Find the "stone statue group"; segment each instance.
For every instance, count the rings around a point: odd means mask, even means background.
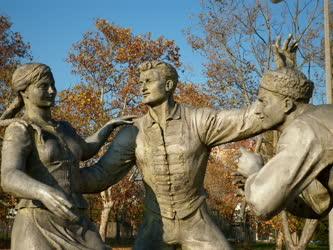
[[[11,249],[107,249],[94,225],[86,215],[87,203],[81,194],[101,192],[117,182],[136,164],[141,172],[146,192],[144,206],[144,219],[135,242],[134,249],[151,250],[169,249],[198,250],[231,249],[226,239],[207,214],[203,185],[208,158],[212,147],[254,136],[268,130],[278,130],[281,134],[277,146],[276,155],[264,165],[260,155],[244,150],[238,164],[238,175],[242,176],[246,200],[258,215],[269,219],[284,209],[300,217],[319,218],[326,216],[332,207],[333,182],[331,178],[331,166],[333,162],[333,105],[316,106],[309,104],[313,89],[313,82],[296,68],[297,43],[290,36],[282,47],[279,42],[274,45],[277,69],[265,73],[261,81],[257,100],[247,108],[236,110],[216,110],[208,108],[198,108],[176,103],[173,96],[178,80],[177,70],[169,64],[161,61],[144,62],[139,68],[141,90],[144,104],[148,105],[148,112],[142,117],[124,117],[110,121],[94,134],[84,139],[66,121],[57,121],[52,118],[50,109],[54,104],[56,93],[55,83],[50,68],[44,64],[34,63],[22,65],[13,74],[11,86],[17,97],[2,115],[0,125],[7,126],[2,146],[1,185],[3,190],[20,198],[12,232]],[[85,168],[79,168],[79,162],[93,157],[103,145],[112,131],[119,125],[126,125],[116,136],[108,150],[97,163]],[[24,110],[22,117],[15,117],[20,110]]]

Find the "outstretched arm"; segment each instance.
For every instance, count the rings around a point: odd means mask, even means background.
[[[77,216],[70,211],[72,205],[63,193],[29,176],[26,172],[26,165],[27,159],[31,152],[32,148],[32,142],[27,129],[22,123],[15,122],[6,129],[2,150],[1,175],[1,186],[5,192],[11,193],[17,197],[22,198],[37,200],[41,201],[48,209],[59,217],[71,220],[78,220]]]
[[[107,123],[105,125],[92,135],[86,138],[82,143],[82,147],[83,151],[82,158],[81,160],[87,160],[97,154],[100,149],[105,143],[108,138],[114,129],[118,127],[118,126],[132,124],[132,119],[136,117],[137,116],[125,116],[115,119],[113,119]]]
[[[135,149],[136,145],[135,143],[138,130],[135,126],[127,126],[120,131],[115,138],[112,143],[110,147],[103,157],[95,164],[90,167],[82,168],[80,170],[80,177],[81,181],[79,189],[79,192],[84,193],[95,193],[100,192],[106,189],[110,186],[116,183],[124,177],[132,167],[135,163]]]
[[[319,197],[321,199],[316,205],[319,209],[316,211],[321,210],[323,203],[325,206],[325,201],[329,201],[329,195],[326,189],[317,181],[317,180],[311,181],[311,183],[302,194],[296,197],[285,205],[286,207],[285,209],[296,216],[304,218],[318,219],[322,213],[316,213],[306,202],[303,198],[305,194],[312,197],[309,199],[316,199],[317,202]],[[244,189],[246,178],[252,175],[258,174],[260,170],[263,166],[263,161],[260,155],[249,151],[241,147],[240,150],[242,154],[238,161],[238,167],[235,181],[234,181],[237,186],[242,190]],[[245,191],[241,191],[242,194]],[[277,178],[281,176],[276,176]]]
[[[323,149],[318,137],[305,123],[300,121],[292,125],[282,134],[278,143],[278,148],[277,153],[273,158],[268,161],[260,171],[249,176],[245,185],[245,197],[248,203],[252,205],[255,211],[258,215],[268,219],[277,214],[295,199],[311,183],[326,166],[322,161]]]
[[[217,146],[226,143],[236,141],[252,137],[263,131],[260,120],[255,113],[255,103],[250,106],[245,108],[240,109],[224,110],[219,111],[211,109],[198,109],[196,114],[197,124],[199,124],[198,131],[202,141],[209,147]]]

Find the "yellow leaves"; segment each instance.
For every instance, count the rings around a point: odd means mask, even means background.
[[[212,103],[213,99],[212,97],[202,92],[199,88],[199,87],[193,84],[187,83],[188,84],[183,83],[179,83],[177,87],[175,98],[176,102],[188,104],[197,107],[212,107]]]
[[[59,104],[54,110],[54,115],[57,119],[69,121],[80,133],[85,135],[90,133],[103,124],[108,121],[109,118],[104,110],[103,104],[100,99],[100,93],[91,87],[82,85],[77,85],[71,90],[66,90],[60,93],[59,94],[60,100]]]
[[[138,81],[138,73],[137,69],[139,64],[147,60],[157,60],[166,57],[168,61],[176,66],[180,66],[180,59],[179,50],[174,41],[168,40],[161,36],[155,40],[151,38],[151,33],[140,35],[134,35],[130,29],[121,27],[111,23],[104,19],[98,19],[96,22],[97,31],[91,32],[86,32],[81,40],[73,45],[66,60],[74,66],[72,71],[80,76],[83,83],[93,87],[99,89],[103,86],[107,90],[109,95],[112,96],[111,108],[120,110],[124,107],[128,110],[142,110],[138,108],[139,92],[136,85]],[[95,98],[90,98],[91,102],[87,101],[82,97],[80,101],[76,101],[77,105],[77,109],[84,109],[84,105],[90,107]]]

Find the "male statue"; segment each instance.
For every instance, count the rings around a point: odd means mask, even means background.
[[[218,111],[206,108],[197,108],[175,103],[173,95],[178,79],[178,75],[174,67],[164,62],[158,61],[145,62],[140,67],[140,81],[143,98],[143,102],[148,106],[148,113],[134,122],[134,126],[127,126],[117,135],[107,152],[93,167],[81,169],[82,179],[86,180],[83,188],[87,192],[95,192],[106,188],[121,179],[135,163],[141,172],[146,191],[144,220],[135,243],[134,249],[148,250],[173,249],[178,248],[196,250],[204,250],[230,249],[228,242],[207,214],[203,184],[209,155],[212,147],[228,142],[242,139],[261,132],[261,128],[252,108],[242,110]]]
[[[260,87],[256,109],[256,114],[262,121],[263,127],[277,129],[281,134],[278,142],[276,155],[263,166],[260,156],[243,150],[243,154],[239,161],[238,172],[247,178],[245,185],[245,197],[248,203],[252,205],[257,214],[268,219],[285,209],[300,217],[313,218],[323,218],[332,208],[331,194],[333,190],[332,168],[333,160],[333,105],[327,105],[315,106],[308,103],[313,91],[313,83],[305,75],[295,68],[297,44],[294,42],[290,44],[291,38],[290,36],[282,50],[277,42],[276,44],[278,69],[266,73],[263,77]]]

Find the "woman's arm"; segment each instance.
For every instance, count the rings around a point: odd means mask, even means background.
[[[85,160],[89,159],[95,155],[97,154],[100,149],[105,143],[108,137],[109,137],[113,130],[119,126],[129,124],[133,124],[132,119],[136,117],[137,116],[126,116],[115,119],[113,119],[107,123],[105,125],[92,135],[86,138],[83,143],[82,146],[83,153],[81,159],[81,160]]]
[[[108,150],[98,162],[90,167],[80,168],[80,183],[78,192],[83,193],[95,193],[100,192],[104,190],[113,185],[123,178],[130,170],[135,163],[136,158],[135,157],[136,140],[138,129],[134,126],[126,126],[117,134]]]
[[[6,130],[3,143],[2,151],[1,174],[1,186],[5,192],[7,192],[21,198],[40,200],[49,210],[58,216],[64,218],[71,220],[77,220],[77,216],[70,211],[72,205],[63,193],[49,186],[30,177],[26,172],[26,163],[27,159],[31,153],[32,147],[32,141],[26,126],[20,123],[16,122],[9,126]]]

